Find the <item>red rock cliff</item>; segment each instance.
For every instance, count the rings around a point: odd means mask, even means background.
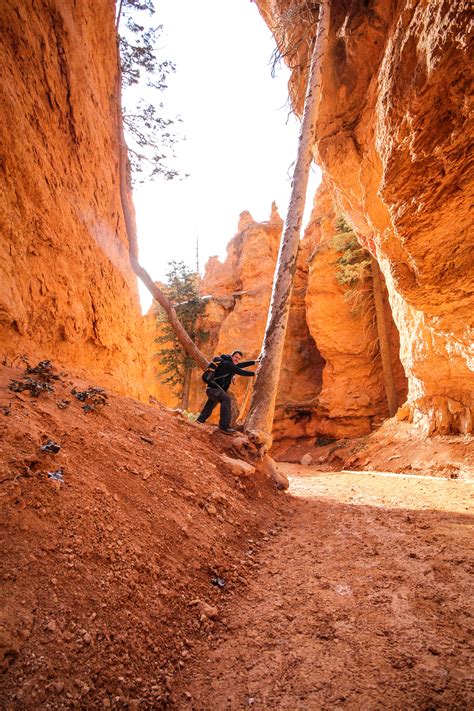
[[[388,414],[380,358],[374,346],[376,340],[372,312],[362,310],[356,317],[344,297],[344,289],[336,282],[337,254],[330,244],[335,232],[333,204],[324,186],[317,194],[311,221],[301,245],[291,305],[279,384],[273,432],[275,457],[286,458],[296,442],[310,448],[322,437],[353,437],[369,433]],[[209,335],[202,347],[209,359],[216,353],[229,352],[237,347],[243,349],[245,360],[254,358],[260,353],[267,317],[282,222],[274,206],[269,222],[257,223],[247,211],[241,214],[237,235],[229,242],[226,260],[222,263],[216,258],[209,259],[200,291],[208,300],[199,328]],[[398,388],[398,401],[403,403],[406,393],[406,380],[398,356],[398,335],[387,303],[386,316],[391,335],[394,373]],[[205,400],[204,385],[196,372],[192,379],[188,409],[195,412],[200,410]],[[246,414],[252,381],[238,377],[233,387],[242,416]],[[159,398],[169,406],[176,406],[177,401],[167,386],[161,386]]]
[[[117,74],[113,0],[63,2],[52,0],[3,1],[0,8],[0,19],[3,34],[1,103],[2,109],[2,145],[0,213],[2,236],[0,244],[0,351],[12,357],[27,351],[31,357],[46,357],[84,368],[90,374],[109,379],[119,391],[144,397],[153,387],[147,383],[144,340],[135,278],[130,268],[119,197],[118,173],[116,79]]]
[[[441,0],[379,0],[370,4],[361,0],[330,1],[329,48],[324,59],[322,93],[315,153],[336,203],[356,229],[361,242],[369,246],[385,275],[391,306],[401,339],[401,357],[409,382],[408,402],[412,418],[427,433],[469,432],[473,430],[474,378],[472,361],[473,267],[470,206],[472,202],[472,166],[467,159],[472,126],[467,99],[472,81],[472,61],[468,52],[470,5],[466,0],[452,3]],[[292,69],[291,92],[298,111],[301,107],[309,43],[297,41],[314,33],[318,7],[286,0],[258,0],[259,9],[281,43]],[[298,8],[304,6],[305,14],[298,19]],[[308,12],[312,13],[312,23],[308,24]]]

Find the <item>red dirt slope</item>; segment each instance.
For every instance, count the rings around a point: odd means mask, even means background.
[[[32,398],[29,393],[8,390],[10,379],[22,380],[24,368],[1,367],[0,371],[1,557],[0,659],[4,672],[0,677],[0,707],[5,709],[114,708],[166,708],[175,672],[183,666],[195,640],[208,634],[225,598],[231,597],[238,581],[242,585],[240,563],[245,537],[258,535],[258,528],[271,526],[279,507],[279,496],[268,481],[236,479],[219,460],[229,438],[209,432],[158,405],[148,405],[109,393],[105,407],[85,412],[84,403],[70,393],[74,386],[82,392],[92,385],[66,374],[51,382],[54,390]],[[50,439],[62,447],[56,454],[43,452],[40,447]],[[61,468],[64,484],[47,476]],[[226,584],[221,590],[211,579],[222,578]]]

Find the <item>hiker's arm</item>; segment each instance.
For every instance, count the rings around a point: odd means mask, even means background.
[[[256,361],[254,360],[250,360],[252,361],[241,362],[238,367],[243,368],[244,368],[255,365],[256,363]]]
[[[234,373],[240,375],[245,376],[249,376],[251,377],[255,375],[255,372],[251,371],[244,370],[240,367],[235,367]]]

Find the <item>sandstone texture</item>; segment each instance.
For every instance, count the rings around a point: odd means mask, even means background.
[[[3,33],[1,102],[2,108],[0,222],[0,353],[12,358],[27,352],[31,359],[45,357],[80,368],[121,392],[145,398],[153,392],[154,383],[145,361],[146,333],[142,323],[135,278],[130,266],[119,198],[116,83],[117,74],[113,3],[107,0],[90,3],[80,0],[74,3],[5,0],[0,7],[0,21]]]
[[[384,274],[394,318],[400,333],[402,362],[408,378],[408,405],[411,419],[426,433],[472,432],[474,380],[472,360],[473,267],[470,205],[472,201],[472,166],[467,159],[473,120],[467,99],[472,83],[472,61],[470,53],[470,3],[416,0],[365,2],[330,2],[329,49],[323,63],[323,82],[315,154],[335,202],[377,259]],[[294,3],[287,0],[259,0],[259,6],[292,69],[291,90],[296,110],[302,109],[304,68],[308,63],[308,42],[297,41],[304,35],[307,41],[314,31],[317,8]],[[313,12],[313,22],[308,24],[307,12]]]
[[[282,228],[282,221],[274,204],[269,221],[257,223],[247,211],[241,214],[237,234],[228,244],[226,260],[221,264],[217,258],[209,259],[201,286],[201,294],[210,296],[200,328],[209,334],[209,339],[201,346],[210,359],[214,354],[227,353],[239,347],[244,353],[244,361],[258,358],[263,340],[271,294],[274,271]],[[304,302],[307,280],[307,249],[303,248],[300,255],[291,306],[276,408],[273,437],[282,446],[300,438],[314,438],[314,424],[311,415],[307,415],[307,408],[313,408],[321,385],[323,361],[307,327]],[[248,411],[253,380],[237,377],[232,389],[236,397],[236,408],[242,421]],[[196,373],[191,386],[190,410],[199,411],[206,397],[200,375]],[[211,422],[218,421],[215,413]]]
[[[334,206],[326,186],[322,184],[315,196],[313,213],[304,238],[311,243],[312,250],[309,262],[309,274],[306,298],[306,314],[310,330],[326,363],[323,373],[322,388],[318,399],[319,431],[333,437],[353,437],[367,434],[388,415],[387,402],[383,379],[382,365],[379,352],[371,283],[362,285],[363,302],[347,299],[347,288],[338,283],[336,277],[338,255],[331,243],[336,231]],[[400,363],[398,333],[393,321],[388,304],[386,302],[385,317],[390,336],[392,361],[391,365],[397,385],[398,404],[403,404],[406,396],[406,379]]]
[[[355,316],[345,297],[345,290],[336,281],[337,253],[331,244],[335,231],[335,213],[329,191],[323,186],[315,197],[313,213],[300,247],[279,384],[274,423],[272,453],[279,458],[289,458],[296,442],[309,448],[326,443],[328,438],[357,437],[370,433],[388,414],[373,312],[369,305]],[[201,346],[208,357],[237,348],[244,350],[244,360],[256,358],[260,351],[266,323],[282,222],[274,206],[269,221],[258,224],[247,211],[241,214],[236,236],[229,242],[226,260],[222,263],[216,258],[209,259],[200,289],[206,300],[206,308],[199,327],[209,336]],[[386,318],[390,334],[393,370],[397,384],[398,405],[406,399],[406,379],[400,362],[398,334],[386,302]],[[248,409],[253,381],[237,377],[230,391],[235,394],[235,411],[243,422]],[[206,398],[204,384],[196,370],[191,382],[188,410],[199,413]],[[169,386],[160,384],[158,399],[169,407],[181,406]],[[208,422],[217,424],[218,407]]]

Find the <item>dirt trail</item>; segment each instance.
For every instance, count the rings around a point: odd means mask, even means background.
[[[249,585],[232,599],[232,590],[223,590],[224,611],[210,638],[194,649],[175,691],[175,707],[199,710],[283,709],[287,711],[329,709],[466,709],[474,707],[474,685],[472,643],[473,505],[474,489],[469,481],[386,476],[369,473],[310,473],[303,478],[301,466],[287,465],[291,480],[289,515],[258,550],[252,540],[247,556],[256,562]]]

